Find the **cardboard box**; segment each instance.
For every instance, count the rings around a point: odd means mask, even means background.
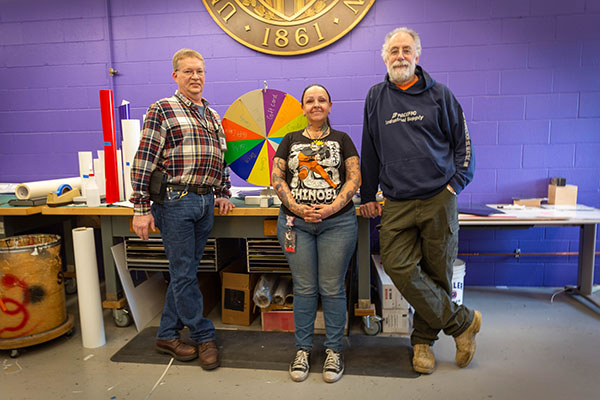
[[[408,310],[411,306],[395,286],[390,277],[386,274],[379,255],[372,255],[372,259],[375,270],[375,275],[379,294],[381,301],[381,307],[384,309],[395,309]]]
[[[265,236],[277,236],[277,219],[265,219],[264,221],[263,232]]]
[[[199,287],[203,298],[203,316],[206,317],[214,308],[219,302],[221,295],[221,286],[218,272],[200,272],[197,274]]]
[[[314,325],[315,331],[323,332],[324,334],[325,330],[325,325],[324,314],[323,312],[320,308],[317,312]],[[346,312],[346,318],[345,331],[347,334],[349,321],[348,315],[348,312]]]
[[[295,328],[293,313],[293,309],[286,306],[274,305],[273,304],[267,308],[261,310],[261,324],[263,332],[264,331],[294,332]],[[314,325],[315,333],[320,334],[325,334],[325,324],[323,310],[318,310],[316,316]],[[345,332],[347,335],[349,322],[348,317],[348,313],[346,313],[346,319]]]
[[[575,185],[558,186],[551,184],[548,187],[548,204],[561,205],[577,205],[577,195],[578,187]]]
[[[395,333],[410,334],[412,330],[412,319],[413,313],[409,310],[387,309],[382,309],[382,316],[383,319],[382,330],[383,333]]]
[[[258,279],[258,274],[247,274],[244,259],[239,259],[223,269],[221,273],[222,287],[222,314],[221,316],[223,324],[250,325],[256,316],[257,311],[252,298],[255,285]]]
[[[521,205],[527,207],[541,207],[541,203],[542,199],[540,198],[529,198],[525,199],[514,199],[513,202],[514,205]]]
[[[269,307],[261,309],[261,321],[262,331],[294,332],[295,328],[293,312],[292,308],[285,306],[271,304]]]

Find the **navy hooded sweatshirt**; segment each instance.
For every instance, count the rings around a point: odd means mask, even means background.
[[[399,88],[386,76],[385,81],[375,85],[369,91],[365,102],[361,154],[361,170],[362,176],[361,203],[374,202],[379,183],[385,197],[394,200],[426,199],[440,192],[449,184],[459,194],[473,178],[475,163],[471,142],[463,111],[457,100],[447,87],[434,80],[417,64],[415,72],[419,79],[416,83],[405,91]]]

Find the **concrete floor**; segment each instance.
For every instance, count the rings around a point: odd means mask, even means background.
[[[483,315],[482,331],[477,337],[478,348],[472,365],[460,370],[454,363],[454,344],[452,338],[442,337],[434,348],[437,361],[436,371],[431,375],[410,379],[355,376],[346,375],[336,384],[324,384],[320,372],[313,372],[304,383],[293,383],[286,372],[224,368],[206,372],[194,363],[183,366],[171,366],[161,380],[167,366],[110,362],[110,357],[137,333],[134,326],[119,328],[114,326],[110,311],[105,311],[106,346],[95,349],[82,348],[77,318],[75,333],[70,337],[61,337],[53,341],[24,349],[17,359],[10,358],[7,351],[0,352],[3,369],[0,373],[0,400],[47,399],[271,399],[412,399],[495,399],[561,399],[594,400],[600,398],[600,315],[565,294],[556,296],[552,304],[550,298],[555,288],[497,288],[467,287],[464,294],[465,303],[480,310]],[[68,311],[77,314],[77,298],[72,297],[67,301]],[[600,294],[594,294],[595,301],[600,302]]]

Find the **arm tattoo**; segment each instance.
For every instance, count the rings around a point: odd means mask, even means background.
[[[289,209],[291,209],[290,203],[291,193],[288,185],[285,180],[285,171],[287,168],[287,162],[280,158],[276,157],[273,161],[273,170],[271,178],[271,182],[274,189],[283,204]]]
[[[338,196],[332,204],[335,213],[340,210],[349,203],[360,186],[361,182],[359,159],[356,155],[345,160],[346,176],[346,181],[342,187]]]

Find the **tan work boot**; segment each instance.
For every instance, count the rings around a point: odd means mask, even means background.
[[[431,374],[435,367],[435,358],[430,346],[427,344],[416,344],[413,347],[414,356],[413,354],[413,367],[414,371],[424,374]]]
[[[469,327],[460,335],[454,338],[456,345],[456,363],[461,368],[468,366],[474,355],[476,348],[475,336],[480,331],[482,320],[481,312],[474,310],[474,316],[473,321]]]

